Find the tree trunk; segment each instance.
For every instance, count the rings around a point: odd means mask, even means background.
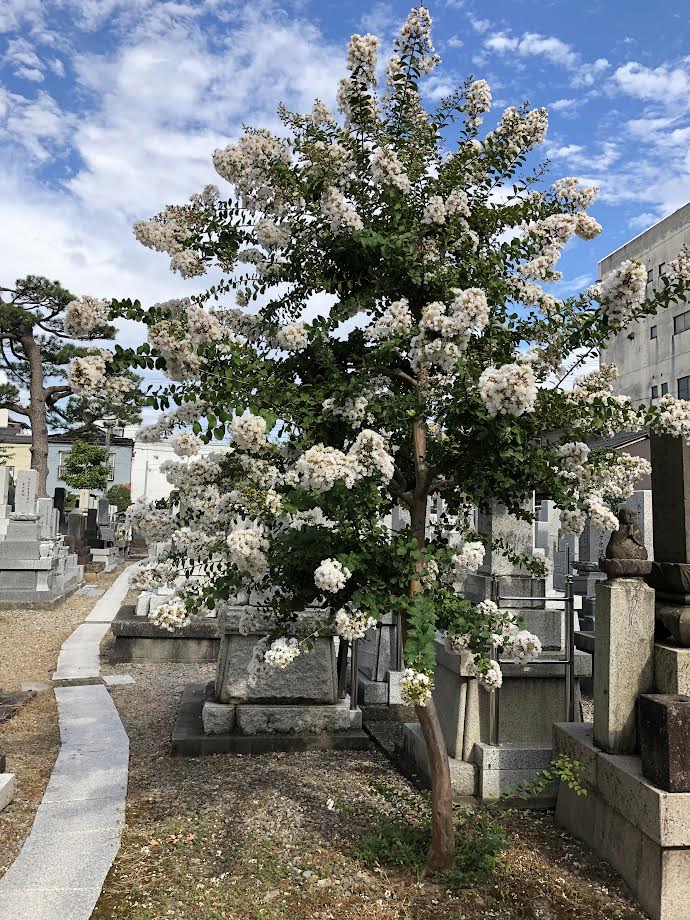
[[[452,790],[447,749],[433,699],[430,699],[425,707],[417,706],[416,713],[424,736],[430,765],[432,788],[432,841],[422,876],[449,868],[453,865],[455,854],[455,843]],[[424,547],[426,540],[427,503],[429,487],[428,467],[426,461],[426,429],[423,419],[417,419],[413,424],[413,435],[416,475],[416,485],[411,511],[411,533],[416,539],[420,549]],[[421,589],[421,582],[415,578],[410,585],[410,596]],[[424,559],[420,558],[416,566],[421,571],[424,566]]]
[[[37,497],[46,497],[48,469],[48,437],[47,414],[43,375],[43,362],[41,350],[31,332],[21,337],[21,344],[25,354],[29,368],[30,378],[29,407],[28,411],[32,434],[31,460],[33,469],[38,472]]]

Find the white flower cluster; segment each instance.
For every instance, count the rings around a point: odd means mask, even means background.
[[[294,322],[283,327],[278,331],[276,339],[278,346],[287,351],[298,351],[307,347],[309,343],[309,337],[306,324],[302,322]]]
[[[576,177],[564,177],[554,182],[553,186],[556,197],[564,204],[570,205],[575,208],[586,209],[595,201],[599,193],[598,187],[584,187],[580,186],[580,179]]]
[[[270,252],[276,250],[285,248],[291,240],[291,230],[289,226],[276,224],[276,222],[267,218],[261,218],[254,227],[254,232],[257,242],[263,247]]]
[[[537,394],[536,382],[534,372],[528,364],[514,363],[496,367],[490,366],[483,371],[479,379],[479,394],[490,416],[505,415],[519,416],[534,410]]]
[[[444,224],[446,220],[446,208],[444,200],[441,195],[435,195],[430,197],[426,203],[420,223],[427,225],[436,224]]]
[[[297,639],[293,637],[289,638],[283,637],[279,637],[271,642],[270,646],[264,651],[264,662],[270,668],[283,670],[300,655],[301,651]]]
[[[368,85],[376,84],[376,77],[377,53],[380,42],[377,36],[369,34],[363,35],[353,34],[349,41],[347,51],[347,67],[357,79]]]
[[[680,281],[690,282],[690,247],[685,243],[681,248],[677,258],[669,262],[668,269],[668,277],[671,281],[675,280]]]
[[[64,328],[68,334],[81,338],[89,335],[96,329],[106,323],[111,302],[86,295],[72,301],[67,305],[64,316]]]
[[[332,558],[327,558],[321,562],[314,573],[314,583],[319,590],[331,593],[336,593],[344,588],[345,585],[351,576],[350,570],[337,560]]]
[[[600,301],[602,309],[612,323],[623,325],[631,316],[633,311],[645,300],[646,290],[646,268],[635,260],[625,260],[622,264],[605,276],[602,281],[590,289],[593,296]]]
[[[194,529],[185,526],[174,531],[172,535],[172,543],[175,551],[191,560],[207,559],[223,538],[221,534],[198,529]]]
[[[454,289],[454,299],[448,307],[442,303],[436,302],[426,305],[423,309],[420,329],[437,331],[444,337],[459,337],[464,340],[468,341],[472,332],[481,332],[489,322],[489,309],[484,291],[478,288],[464,289]]]
[[[415,56],[417,67],[422,74],[429,74],[440,62],[440,57],[434,53],[434,48],[431,38],[431,31],[432,19],[428,9],[422,5],[412,7],[405,23],[402,27],[399,40],[396,42],[400,56],[404,58]]]
[[[471,84],[466,93],[466,102],[464,107],[469,117],[469,124],[476,127],[481,123],[483,114],[490,110],[492,101],[491,91],[488,83],[484,80],[477,80]]]
[[[510,635],[504,647],[504,651],[508,656],[520,661],[525,662],[535,659],[542,653],[542,645],[540,639],[526,630],[520,630],[515,633]]]
[[[327,447],[320,443],[308,449],[296,462],[295,468],[300,478],[300,483],[305,490],[317,492],[328,492],[338,480],[342,480],[348,489],[352,489],[360,477],[360,468],[356,457],[346,454],[335,448]]]
[[[609,397],[612,393],[612,385],[619,377],[619,372],[616,364],[604,364],[598,368],[578,378],[573,386],[572,395],[577,398],[591,401],[596,398]]]
[[[363,422],[367,415],[367,409],[370,401],[364,396],[360,396],[353,399],[346,399],[341,407],[335,406],[335,399],[328,399],[323,402],[322,407],[324,410],[347,421],[352,427],[356,427]]]
[[[412,668],[407,668],[403,673],[400,686],[400,690],[402,699],[405,704],[415,706],[425,707],[428,703],[431,697],[433,686],[431,679],[427,674],[417,671]]]
[[[599,497],[592,496],[584,500],[585,510],[590,520],[592,527],[605,532],[619,529],[619,524],[617,516]]]
[[[482,563],[485,557],[486,551],[483,543],[478,541],[471,541],[464,544],[460,551],[451,557],[451,561],[456,579],[462,578],[469,573],[476,572],[479,567]]]
[[[235,185],[237,193],[245,207],[252,210],[280,210],[283,203],[280,199],[278,187],[273,180],[273,172],[277,166],[285,167],[291,165],[291,149],[286,141],[276,137],[266,130],[257,130],[242,136],[237,144],[231,144],[224,148],[215,150],[212,157],[214,166],[219,175]]]
[[[128,507],[126,514],[126,524],[133,529],[140,531],[148,543],[160,542],[170,537],[173,529],[173,524],[169,511],[155,507],[153,503],[140,499]]]
[[[387,449],[387,441],[378,433],[369,429],[364,429],[357,436],[349,451],[349,455],[355,458],[358,463],[360,475],[380,478],[383,483],[388,483],[393,478],[395,467],[394,459]]]
[[[251,453],[256,453],[266,446],[267,442],[266,427],[266,421],[262,417],[248,413],[235,418],[230,426],[230,433],[234,442],[240,449],[249,451]]]
[[[149,619],[156,625],[170,632],[174,632],[185,627],[191,622],[185,604],[179,599],[174,599],[157,607],[149,615]]]
[[[328,518],[320,507],[316,508],[297,512],[290,516],[288,527],[295,530],[300,530],[304,527],[320,527],[331,530],[336,528],[336,523]]]
[[[362,229],[364,225],[357,211],[347,204],[343,195],[336,188],[328,187],[322,196],[321,209],[322,214],[330,221],[330,230],[334,233],[344,230],[354,231]]]
[[[229,554],[232,562],[240,572],[245,573],[256,579],[262,578],[267,570],[267,560],[265,554],[269,547],[268,541],[259,530],[249,528],[240,528],[229,533],[226,541],[229,548]]]
[[[407,299],[403,298],[388,305],[383,313],[365,332],[365,338],[370,341],[378,341],[390,338],[390,337],[408,332],[412,326],[412,317]]]
[[[180,431],[171,438],[169,443],[172,447],[175,454],[181,457],[190,457],[198,454],[204,445],[203,441],[193,433],[188,431]]]
[[[446,649],[453,654],[460,655],[469,651],[470,636],[467,634],[456,634],[446,632],[444,636],[444,644]]]
[[[456,343],[445,339],[437,339],[426,342],[422,333],[412,339],[410,345],[409,356],[412,367],[416,370],[434,365],[447,374],[451,374],[455,371],[457,362],[463,350]]]
[[[82,357],[75,357],[70,360],[68,368],[68,381],[74,392],[80,394],[94,396],[103,395],[104,390],[107,365],[113,358],[113,354],[104,349],[100,349]]]
[[[503,677],[500,665],[496,660],[489,661],[486,671],[476,672],[478,681],[483,687],[489,691],[499,690],[503,682]]]
[[[223,340],[224,336],[224,332],[223,327],[214,314],[207,312],[195,305],[190,304],[187,310],[187,329],[190,341],[194,345],[198,345],[210,342],[218,342]]]
[[[505,139],[508,152],[514,156],[524,151],[528,151],[541,144],[545,139],[548,127],[548,111],[544,108],[534,109],[522,116],[515,107],[511,106],[505,110],[494,133]]]
[[[468,197],[466,193],[463,189],[455,188],[448,196],[445,202],[445,212],[447,217],[454,218],[452,217],[466,218],[470,216],[470,209]]]
[[[335,622],[337,634],[342,638],[351,641],[362,639],[368,630],[376,625],[377,621],[375,617],[369,616],[365,612],[355,608],[342,608],[335,614]]]
[[[677,399],[668,394],[660,398],[657,406],[659,413],[658,426],[657,430],[673,437],[680,437],[690,444],[690,401]]]
[[[382,145],[377,148],[371,160],[371,174],[374,181],[382,187],[392,186],[406,194],[411,191],[411,182],[398,158],[394,148]]]

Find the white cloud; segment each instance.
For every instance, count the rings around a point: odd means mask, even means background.
[[[13,147],[22,146],[36,160],[41,162],[46,161],[54,150],[64,147],[68,143],[77,121],[77,117],[62,110],[50,94],[43,90],[39,90],[34,98],[30,98],[8,92],[0,87],[0,141]]]
[[[593,62],[584,64],[579,67],[571,82],[574,87],[592,87],[596,82],[610,66],[608,60],[604,58],[599,58]]]
[[[364,32],[368,32],[381,37],[386,36],[397,22],[397,18],[392,6],[389,2],[377,2],[365,13],[361,17],[359,23],[359,28]]]
[[[459,48],[463,47],[464,43],[462,39],[455,35],[447,39],[445,43],[447,47],[452,48]]]
[[[468,19],[473,30],[481,34],[485,32],[490,28],[492,24],[490,20],[478,18],[471,15],[469,15]]]
[[[538,33],[530,32],[523,33],[522,37],[516,37],[504,31],[489,35],[485,41],[485,47],[497,53],[514,52],[522,57],[541,56],[554,63],[569,68],[575,67],[579,61],[579,56],[570,45],[553,36],[545,36]]]
[[[644,100],[650,100],[660,103],[668,104],[680,101],[687,105],[690,94],[690,74],[686,69],[679,67],[669,67],[664,64],[655,68],[651,68],[637,62],[631,61],[617,68],[613,75],[613,79],[618,88],[624,92]]]

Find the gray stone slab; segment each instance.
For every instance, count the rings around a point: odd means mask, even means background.
[[[104,675],[102,679],[106,686],[110,687],[114,687],[130,685],[134,685],[137,681],[130,675],[125,674],[121,675]]]
[[[30,515],[36,513],[36,502],[38,479],[38,471],[31,469],[27,470],[18,470],[15,482],[14,513],[18,515]]]
[[[105,589],[95,587],[90,585],[86,585],[77,592],[79,595],[96,596],[100,596],[105,593]]]
[[[44,889],[74,889],[101,886],[119,848],[119,837],[114,835],[111,839],[93,839],[92,835],[86,835],[82,838],[72,837],[68,847],[58,836],[35,838],[31,834],[17,859],[8,870],[2,881],[2,890],[30,888],[39,884]],[[76,915],[66,914],[65,920]]]
[[[16,778],[14,773],[0,773],[0,812],[11,802],[14,797],[16,789]]]
[[[89,834],[100,834],[111,838],[115,834],[121,834],[125,819],[125,799],[103,798],[91,798],[53,802],[42,802],[38,811],[32,827],[32,834],[39,836],[59,836]]]
[[[279,734],[284,735],[297,734],[327,734],[347,731],[360,728],[362,724],[362,713],[360,709],[351,710],[348,697],[334,705],[313,705],[295,706],[278,704],[274,706],[243,704],[236,706],[235,721],[237,733],[245,735]]]

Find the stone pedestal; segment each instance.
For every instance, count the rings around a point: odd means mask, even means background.
[[[640,757],[606,754],[593,742],[591,724],[563,724],[554,726],[554,753],[568,756],[585,766],[582,781],[588,794],[579,797],[562,783],[559,788],[556,815],[557,822],[589,846],[621,875],[652,920],[687,920],[690,901],[690,793],[667,793],[643,778]]]
[[[641,580],[633,578],[620,578],[600,583],[596,589],[597,614],[595,627],[596,653],[594,676],[594,742],[608,753],[631,754],[637,750],[636,711],[637,696],[654,690],[654,591]]]
[[[690,695],[690,648],[679,646],[671,642],[656,642],[655,647],[655,687],[658,692],[664,694],[677,694]]]
[[[446,650],[442,641],[436,643],[437,664],[434,675],[434,699],[451,764],[451,774],[454,792],[461,795],[478,794],[488,799],[496,798],[498,789],[505,792],[526,780],[535,778],[537,772],[549,765],[553,724],[566,717],[564,664],[523,665],[512,661],[501,661],[503,685],[499,693],[499,744],[494,755],[489,751],[489,714],[490,694],[481,688],[471,672],[469,655],[458,656]],[[405,725],[403,744],[405,755],[414,763],[416,770],[429,780],[430,776],[426,751],[419,727],[411,723]],[[577,681],[591,674],[591,655],[576,650],[575,669]],[[549,658],[559,658],[549,652]]]
[[[270,670],[250,687],[248,669],[256,643],[267,633],[270,623],[264,619],[260,608],[228,607],[221,611],[220,629],[221,641],[215,682],[207,687],[200,699],[196,688],[187,688],[173,736],[173,753],[258,753],[270,750],[301,750],[331,748],[362,748],[368,744],[368,737],[363,731],[361,709],[351,708],[349,698],[339,701],[334,636],[327,631],[316,640],[312,651],[302,653],[284,669]],[[323,616],[319,611],[304,611],[293,625],[293,635],[308,635]],[[251,622],[251,632],[246,635],[240,633],[240,622],[248,618]]]
[[[639,700],[639,731],[643,775],[651,782],[660,788],[673,793],[690,793],[690,696],[653,694],[642,694]]]

